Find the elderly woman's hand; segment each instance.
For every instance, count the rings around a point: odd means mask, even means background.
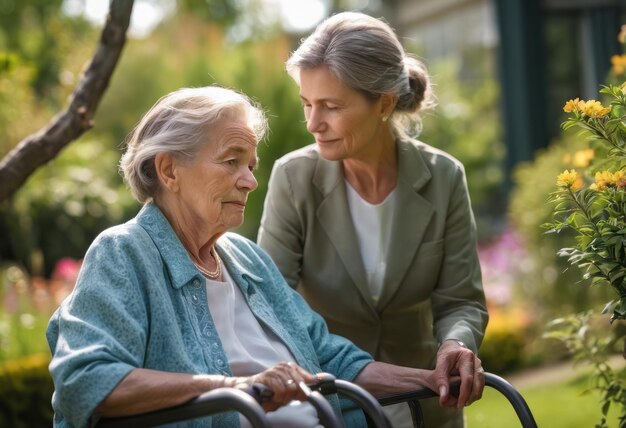
[[[296,364],[291,362],[283,362],[256,375],[244,379],[244,384],[251,385],[259,383],[264,385],[270,389],[273,393],[271,399],[262,403],[264,410],[269,411],[275,410],[287,404],[293,400],[298,400],[305,401],[306,397],[298,385],[302,380],[306,384],[311,384],[317,381],[317,377],[311,374]]]
[[[437,354],[437,361],[434,375],[440,397],[440,405],[461,408],[468,405],[482,397],[482,393],[485,383],[484,371],[481,364],[481,360],[470,350],[455,340],[448,340],[443,342]],[[459,393],[459,397],[455,397],[450,394],[450,383],[459,379],[461,381]]]

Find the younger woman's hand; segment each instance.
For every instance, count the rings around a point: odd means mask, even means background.
[[[439,392],[440,398],[440,406],[446,406],[460,408],[467,406],[481,398],[485,383],[484,371],[481,364],[481,360],[469,349],[460,345],[457,341],[449,340],[443,343],[438,351],[436,367],[434,373],[436,379],[437,387],[435,391]],[[459,378],[460,382],[459,396],[455,397],[450,394],[450,383]]]

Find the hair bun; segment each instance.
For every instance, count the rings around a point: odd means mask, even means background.
[[[430,108],[434,106],[434,95],[432,91],[430,79],[426,68],[422,62],[415,58],[407,55],[404,59],[404,63],[407,74],[409,86],[409,92],[402,94],[399,99],[396,107],[398,111],[414,112]]]

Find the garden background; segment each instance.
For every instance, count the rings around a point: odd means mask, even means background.
[[[97,234],[105,228],[131,218],[139,209],[116,170],[125,138],[141,115],[163,94],[184,86],[225,85],[248,94],[265,108],[270,119],[270,135],[259,147],[258,189],[250,195],[245,222],[238,232],[255,240],[269,173],[275,158],[313,141],[305,128],[297,87],[284,71],[284,61],[308,28],[296,27],[279,14],[281,2],[266,0],[137,0],[133,20],[146,21],[155,13],[154,28],[135,26],[94,120],[94,127],[39,170],[16,192],[0,205],[0,427],[50,426],[50,382],[46,372],[49,354],[43,333],[51,313],[71,291],[85,250]],[[408,33],[401,37],[408,51],[423,57],[435,82],[440,106],[426,117],[421,140],[452,153],[464,163],[480,234],[479,253],[491,318],[480,356],[487,371],[517,379],[529,369],[545,370],[558,363],[573,364],[565,346],[560,341],[544,337],[550,320],[591,309],[595,315],[586,328],[598,338],[606,338],[603,349],[612,354],[624,327],[600,312],[612,297],[610,288],[584,286],[579,273],[556,255],[572,236],[547,237],[541,225],[552,220],[553,208],[548,202],[558,174],[565,169],[587,167],[595,155],[583,138],[559,132],[528,158],[511,162],[511,144],[506,142],[506,103],[502,96],[507,67],[499,66],[498,43],[466,45],[452,55],[433,54],[428,38]],[[89,18],[88,0],[0,0],[0,158],[25,137],[37,131],[64,107],[99,39],[100,25]],[[560,393],[549,396],[535,383],[527,393],[537,395],[538,415],[548,406],[543,426],[588,426],[600,418],[598,394],[581,395],[593,385],[582,369],[582,377],[548,387]],[[393,19],[404,2],[360,1],[317,1],[319,17],[344,9],[361,10],[386,18],[393,26],[403,27]],[[561,108],[568,99],[583,95],[575,85],[552,95],[548,104],[532,106],[557,122],[566,120]],[[561,21],[544,26],[552,45],[570,52],[571,27]],[[490,425],[483,418],[500,418],[500,406],[490,401],[470,412],[470,427]],[[619,84],[626,79],[622,60],[607,58],[602,82]],[[559,407],[572,404],[589,414],[584,421],[568,406],[559,417]],[[620,52],[619,25],[609,30]],[[469,13],[462,25],[481,29]],[[94,18],[104,19],[105,10]]]

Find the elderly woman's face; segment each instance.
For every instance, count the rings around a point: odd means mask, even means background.
[[[381,119],[382,115],[382,106],[380,100],[372,102],[366,99],[363,95],[344,84],[326,66],[322,66],[317,68],[300,70],[300,94],[303,105],[308,130],[315,138],[322,156],[330,160],[341,160],[366,156],[373,146],[380,143],[380,139],[384,130]]]
[[[257,187],[257,182],[253,174],[257,161],[257,141],[255,135],[242,119],[225,119],[210,131],[210,139],[191,162],[178,164],[179,190],[179,201],[192,218],[188,221],[197,221],[204,225],[209,224],[224,230],[242,225],[244,215],[244,211],[248,194]]]

